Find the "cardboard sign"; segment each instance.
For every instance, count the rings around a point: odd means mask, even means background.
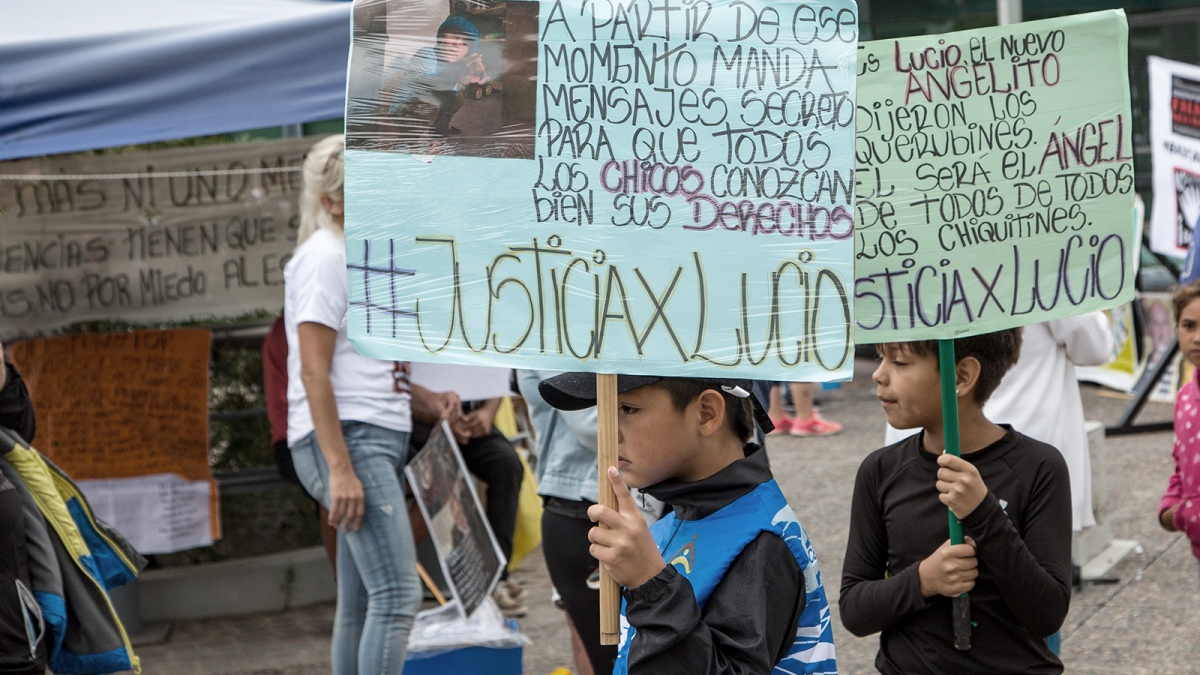
[[[161,321],[233,317],[260,310],[277,312],[283,301],[283,267],[292,253],[298,221],[296,201],[301,187],[300,165],[313,137],[251,143],[204,146],[123,154],[58,156],[0,163],[0,175],[22,178],[0,178],[0,337],[35,334],[81,321],[106,320],[157,323]]]
[[[404,469],[436,547],[443,572],[465,616],[469,617],[490,594],[506,562],[480,506],[471,475],[467,471],[447,424],[443,422],[434,428],[422,449]]]
[[[101,518],[113,525],[142,553],[162,553],[211,544],[220,534],[216,491],[208,463],[208,363],[211,333],[204,330],[173,330],[81,335],[23,341],[12,346],[11,355],[27,383],[36,409],[38,425],[36,447],[76,480]]]
[[[346,239],[350,281],[349,332],[356,349],[372,358],[682,376],[724,374],[765,379],[825,381],[849,378],[852,364],[853,131],[857,8],[849,0],[813,5],[801,2],[645,0],[622,2],[547,0],[540,2],[466,2],[448,19],[444,8],[412,3],[388,7],[387,21],[362,22],[381,31],[356,35],[357,55],[374,51],[385,55],[351,62],[348,129]]]
[[[1108,11],[948,34],[867,42],[860,46],[857,119],[855,338],[858,342],[948,338],[989,332],[1129,303],[1134,293],[1133,253],[1139,245],[1133,235],[1134,175],[1124,13]]]
[[[172,330],[82,335],[23,341],[12,346],[12,357],[27,383],[38,413],[38,448],[75,479],[120,478],[172,472],[191,479],[211,478],[208,462],[208,364],[210,333],[204,330]]]

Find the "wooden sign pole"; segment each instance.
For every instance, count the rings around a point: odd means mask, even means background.
[[[614,509],[618,508],[614,491],[607,477],[608,468],[617,465],[617,374],[597,374],[596,384],[598,416],[597,460],[599,503]],[[610,576],[606,567],[600,564],[600,636],[602,645],[617,645],[619,640],[620,587]]]

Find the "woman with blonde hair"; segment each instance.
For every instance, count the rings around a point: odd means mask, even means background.
[[[415,547],[404,495],[402,473],[411,427],[411,391],[407,363],[375,360],[358,355],[349,344],[346,326],[348,296],[344,234],[343,169],[344,137],[336,134],[314,144],[304,161],[298,246],[285,269],[285,323],[288,345],[288,440],[296,472],[308,492],[329,510],[329,524],[337,529],[337,602],[331,652],[333,674],[395,675],[403,670],[408,634],[422,595],[416,567]],[[457,405],[457,401],[439,400],[439,404]]]

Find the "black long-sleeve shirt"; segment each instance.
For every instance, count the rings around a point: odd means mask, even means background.
[[[759,675],[769,672],[788,651],[795,638],[797,624],[805,603],[805,588],[799,564],[783,539],[766,531],[749,543],[737,556],[701,610],[697,604],[690,582],[669,565],[652,580],[634,589],[624,589],[627,621],[638,630],[630,646],[629,668],[630,674],[683,675],[732,674]],[[747,456],[707,479],[690,483],[665,482],[643,490],[668,504],[680,519],[695,520],[709,516],[772,478],[765,452],[756,445],[747,445]]]
[[[985,448],[962,456],[978,468],[989,495],[963,522],[965,533],[976,541],[979,576],[971,593],[972,649],[961,651],[954,649],[950,597],[925,598],[921,596],[918,565],[948,539],[946,507],[938,500],[936,456],[921,449],[922,433],[870,454],[859,468],[853,495],[850,530],[839,602],[841,619],[848,630],[859,637],[882,631],[876,665],[881,673],[1062,673],[1062,663],[1049,650],[1044,639],[1058,630],[1067,615],[1071,590],[1071,502],[1068,470],[1060,453],[1050,446],[1008,429],[1004,437]]]
[[[32,443],[36,430],[36,426],[33,407],[27,388],[18,371],[12,364],[5,362],[6,374],[6,380],[4,386],[0,391],[0,425],[16,431],[26,442]]]

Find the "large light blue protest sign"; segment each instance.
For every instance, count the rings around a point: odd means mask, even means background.
[[[552,2],[512,2],[447,17],[409,6],[368,24],[398,31],[357,37],[348,118],[346,211],[351,337],[357,350],[374,358],[684,376],[723,373],[774,380],[837,380],[851,374],[856,11],[852,1],[823,4],[664,0],[559,0]]]

